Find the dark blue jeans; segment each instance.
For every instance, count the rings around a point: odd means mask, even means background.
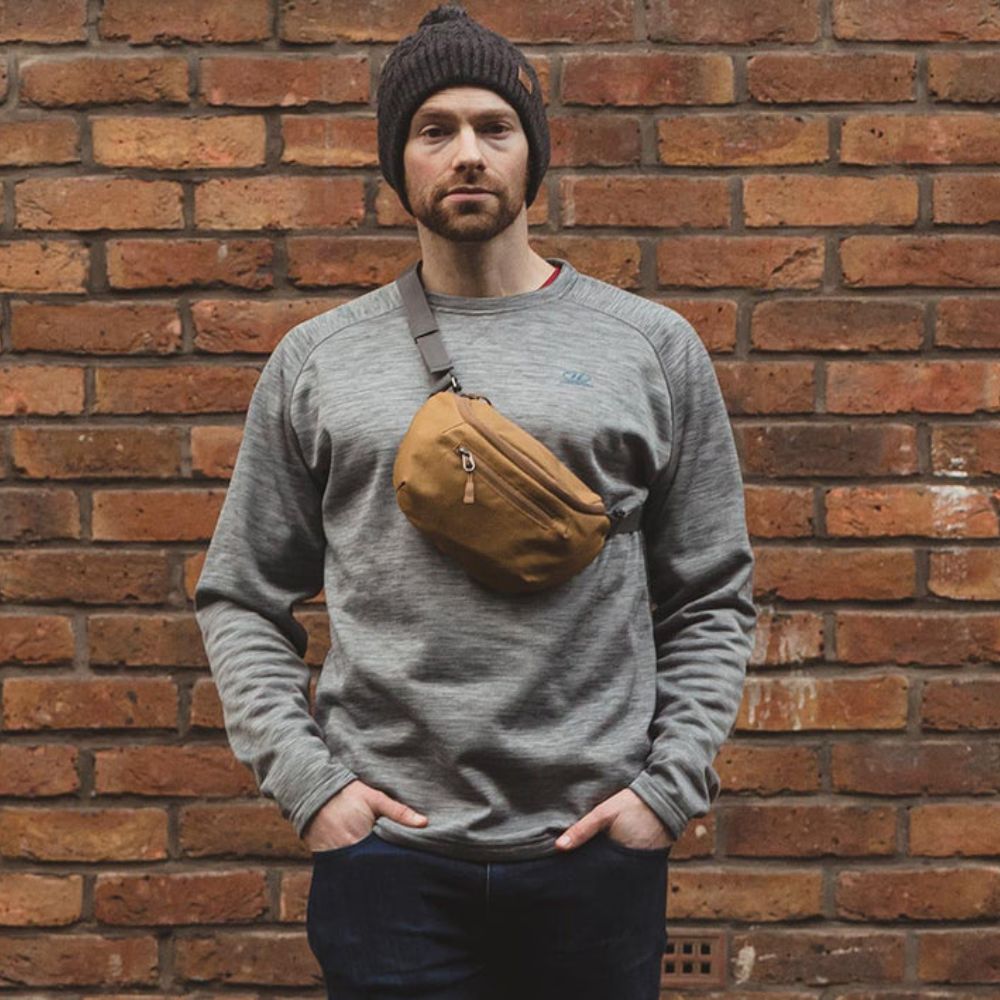
[[[395,997],[434,1000],[657,1000],[666,935],[666,877],[670,848],[640,849],[624,846],[601,832],[577,848],[541,858],[507,862],[478,862],[456,859],[387,842],[373,832],[356,844],[314,853],[306,921],[309,946],[322,968],[329,1000],[381,1000]]]

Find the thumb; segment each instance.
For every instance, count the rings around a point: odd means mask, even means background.
[[[392,819],[407,825],[420,826],[427,822],[426,816],[401,803],[378,790],[374,804],[380,813]]]

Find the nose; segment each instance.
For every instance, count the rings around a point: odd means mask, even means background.
[[[453,165],[456,170],[473,166],[483,166],[483,159],[480,144],[475,128],[469,124],[465,124],[459,130]]]

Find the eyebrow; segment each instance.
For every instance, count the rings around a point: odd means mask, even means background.
[[[432,107],[420,111],[415,116],[415,120],[422,120],[426,118],[436,118],[453,119],[458,116],[448,109]],[[511,117],[511,112],[505,108],[493,108],[474,113],[470,116],[475,122],[491,118],[504,117]]]

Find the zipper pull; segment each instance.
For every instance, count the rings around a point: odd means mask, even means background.
[[[469,450],[463,446],[458,446],[456,450],[461,454],[462,460],[463,468],[468,474],[464,492],[463,503],[467,504],[471,504],[475,502],[473,474],[476,467],[474,458]]]

